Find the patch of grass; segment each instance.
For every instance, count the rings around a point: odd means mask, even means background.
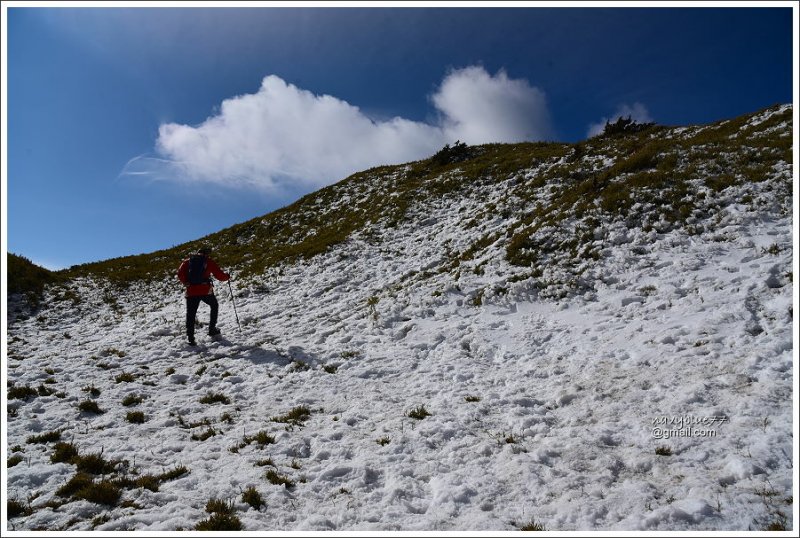
[[[310,370],[310,366],[306,363],[298,359],[294,359],[292,363],[290,371],[295,372],[301,372]]]
[[[292,425],[299,426],[309,419],[311,415],[311,410],[307,407],[302,405],[295,407],[285,414],[280,416],[273,417],[269,420],[273,422],[284,423]]]
[[[206,502],[205,512],[209,513],[230,514],[234,513],[234,510],[232,504],[227,502],[220,499],[213,498]]]
[[[209,427],[206,431],[200,434],[192,434],[191,439],[197,441],[204,441],[216,435],[217,433],[213,428]]]
[[[7,459],[7,467],[10,468],[15,466],[22,462],[24,459],[21,455],[17,454]]]
[[[229,404],[230,400],[227,396],[221,393],[208,393],[200,399],[200,403],[207,404],[212,404],[216,403]]]
[[[72,443],[57,442],[54,447],[54,451],[50,458],[52,463],[71,463],[79,454],[77,447]]]
[[[7,507],[7,515],[8,519],[23,516],[27,516],[33,513],[33,511],[30,507],[15,499],[9,499],[6,501]]]
[[[212,515],[195,526],[195,530],[208,531],[237,531],[242,530],[243,526],[239,518],[235,515],[234,511],[233,504],[219,499],[212,498],[206,504],[205,511]]]
[[[138,424],[143,424],[145,421],[145,417],[143,412],[139,411],[131,411],[133,412],[128,412],[126,416],[126,420],[131,423]]]
[[[266,458],[264,459],[259,460],[254,464],[257,466],[262,466],[260,467],[266,466],[277,467],[271,458]]]
[[[41,383],[37,389],[37,393],[39,396],[46,397],[51,395],[55,392],[42,384]]]
[[[93,503],[109,506],[116,506],[121,496],[122,492],[120,488],[108,480],[103,480],[99,482],[94,482],[78,490],[73,496],[76,498],[83,499]]]
[[[79,491],[90,486],[93,482],[93,477],[87,473],[83,472],[78,472],[56,491],[56,495],[67,498],[71,497]]]
[[[81,391],[89,393],[91,397],[96,397],[100,396],[101,392],[99,389],[97,389],[92,383],[92,385],[84,387]]]
[[[188,468],[182,465],[178,466],[171,470],[166,472],[159,476],[159,479],[162,481],[174,480],[190,472]]]
[[[59,441],[61,437],[61,430],[57,430],[37,435],[30,436],[25,440],[29,444],[42,444]]]
[[[339,368],[335,365],[325,365],[324,364],[323,369],[326,373],[333,374],[337,373],[338,369]]]
[[[665,456],[671,456],[673,453],[670,447],[665,445],[661,445],[663,446],[656,447],[655,452],[656,455]]]
[[[258,432],[255,436],[252,437],[252,440],[256,442],[260,446],[262,447],[266,445],[275,443],[275,438],[266,431],[263,430]]]
[[[91,525],[91,529],[93,530],[101,525],[111,521],[111,517],[106,514],[94,517],[92,520]]]
[[[241,521],[235,514],[220,514],[216,513],[198,523],[194,528],[195,530],[202,531],[239,531],[243,529]]]
[[[78,455],[72,458],[70,462],[76,465],[79,472],[96,475],[100,475],[112,473],[115,466],[115,462],[111,462],[103,458],[101,451],[97,453],[89,454],[84,456]]]
[[[78,406],[79,410],[83,412],[98,414],[102,414],[105,413],[94,400],[85,400],[80,402]]]
[[[466,402],[471,403],[479,402],[481,401],[481,397],[477,396],[466,396],[465,399]]]
[[[547,530],[542,523],[538,522],[533,518],[529,523],[516,525],[520,531],[545,531]]]
[[[384,446],[390,443],[390,439],[387,435],[376,440],[376,443],[380,445],[380,446]]]
[[[122,400],[122,405],[127,407],[140,404],[144,399],[142,396],[131,394],[127,396]]]
[[[114,355],[120,358],[124,358],[127,354],[125,352],[112,347],[106,349],[101,352],[102,355],[107,356]]]
[[[424,419],[429,416],[432,416],[430,412],[426,409],[424,405],[420,405],[407,413],[408,417],[416,420],[420,420]]]
[[[265,477],[271,484],[276,485],[283,486],[287,489],[292,489],[296,484],[286,476],[280,474],[274,470],[271,469],[266,472]]]
[[[119,487],[124,488],[140,488],[147,489],[153,492],[158,492],[161,481],[160,477],[154,475],[148,474],[146,475],[141,475],[134,478],[124,477],[113,480],[113,483]]]
[[[29,398],[34,398],[38,396],[38,392],[34,389],[28,386],[13,386],[8,389],[7,396],[9,400],[16,399],[26,400]]]
[[[262,496],[254,486],[250,486],[243,492],[242,497],[242,501],[257,510],[266,504],[265,503]]]
[[[134,374],[127,372],[123,372],[123,373],[116,376],[114,381],[118,384],[124,382],[131,382],[135,381],[136,377]]]

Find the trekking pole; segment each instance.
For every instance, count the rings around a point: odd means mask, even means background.
[[[229,288],[230,293],[234,310],[239,330],[241,333],[241,325],[238,316],[238,311],[237,313],[234,297],[230,280],[228,280]]]

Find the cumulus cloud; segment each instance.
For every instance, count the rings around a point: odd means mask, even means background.
[[[442,128],[446,134],[469,144],[477,144],[489,142],[514,142],[546,139],[550,134],[550,122],[544,93],[524,80],[509,79],[505,72],[501,71],[495,76],[490,76],[482,67],[469,67],[449,74],[432,100],[437,109],[443,114]]]
[[[192,182],[205,182],[238,187],[253,187],[276,193],[315,189],[339,180],[357,171],[384,164],[397,164],[430,156],[446,144],[459,140],[471,144],[541,140],[549,134],[549,119],[544,93],[523,80],[511,79],[502,71],[493,76],[480,67],[469,67],[448,73],[431,99],[440,116],[437,122],[429,123],[412,121],[399,117],[378,121],[371,119],[357,107],[330,95],[317,95],[297,87],[273,75],[265,77],[257,93],[233,97],[223,101],[216,114],[197,126],[170,123],[161,125],[156,145],[159,159],[133,158],[122,172],[127,175]]]
[[[592,137],[602,133],[607,122],[613,123],[622,118],[630,118],[639,123],[648,123],[653,121],[646,107],[642,103],[636,102],[633,105],[625,104],[620,105],[614,115],[610,118],[602,118],[599,123],[590,124],[587,134],[588,137]]]

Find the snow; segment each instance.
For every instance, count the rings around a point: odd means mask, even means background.
[[[792,529],[793,461],[792,282],[792,216],[748,209],[731,202],[716,231],[690,236],[681,228],[662,233],[611,223],[596,238],[604,243],[603,258],[585,275],[593,289],[556,300],[541,295],[532,280],[515,281],[498,245],[480,274],[463,267],[458,281],[438,268],[447,263],[446,247],[457,253],[502,223],[464,228],[463,215],[488,199],[444,198],[420,218],[368,237],[358,235],[325,254],[269,274],[255,284],[233,279],[241,331],[237,326],[227,286],[217,286],[223,340],[211,341],[198,329],[199,348],[187,348],[183,332],[184,303],[176,280],[121,293],[117,309],[104,302],[97,282],[80,282],[81,305],[62,302],[9,325],[7,378],[17,386],[49,387],[55,394],[8,402],[6,458],[19,445],[24,460],[6,472],[8,497],[30,503],[33,513],[9,520],[9,530],[188,531],[207,516],[205,505],[211,497],[231,501],[246,531],[511,531],[535,521],[549,530],[687,531],[764,529],[779,509]],[[74,464],[51,462],[53,443],[27,444],[28,436],[58,430],[84,454],[100,452],[133,475],[158,474],[185,465],[189,473],[161,483],[157,491],[127,487],[115,508],[57,497],[55,491],[76,473]],[[98,416],[77,410],[90,385],[101,391],[95,399],[105,413]],[[295,426],[272,420],[301,405],[312,411],[308,420]],[[242,502],[242,491],[254,485],[266,502],[259,510]],[[270,468],[296,482],[293,488],[268,483],[264,474]],[[244,441],[261,430],[273,435],[273,445]],[[200,403],[206,394],[225,394],[231,403]],[[125,420],[128,411],[144,411],[144,424]],[[143,397],[141,404],[125,407],[121,402],[129,394]],[[421,405],[431,414],[419,421],[408,414]],[[192,440],[210,427],[216,434],[204,440]],[[136,376],[132,382],[116,382],[122,372]],[[202,305],[198,319],[207,322],[208,310]],[[255,464],[269,458],[275,467]]]

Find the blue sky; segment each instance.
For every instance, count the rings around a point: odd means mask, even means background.
[[[8,250],[52,268],[168,248],[271,211],[359,169],[420,159],[459,139],[471,143],[528,140],[578,141],[589,136],[597,126],[622,114],[667,125],[703,123],[740,115],[777,103],[793,102],[792,8],[685,8],[539,7],[525,3],[513,8],[424,7],[236,8],[17,7],[11,2],[7,8],[6,61],[7,107],[7,197],[4,201]]]

